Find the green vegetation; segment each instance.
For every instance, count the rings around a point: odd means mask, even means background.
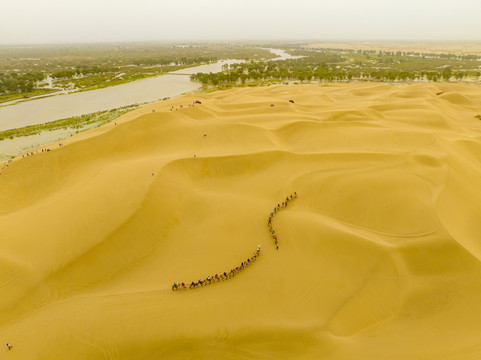
[[[66,89],[80,91],[106,87],[140,79],[151,76],[157,76],[172,71],[192,66],[213,62],[222,59],[233,58],[246,60],[267,59],[274,57],[269,51],[247,44],[196,44],[180,45],[145,43],[133,44],[75,45],[40,46],[16,46],[0,47],[0,102],[31,97],[53,91]]]
[[[258,84],[274,81],[318,81],[322,82],[341,81],[372,81],[395,82],[430,81],[454,81],[479,80],[481,69],[481,56],[473,55],[433,54],[413,52],[340,49],[321,49],[309,48],[303,43],[284,44],[280,43],[211,44],[203,43],[177,45],[150,43],[123,44],[34,46],[18,46],[0,47],[0,102],[37,96],[60,90],[79,91],[93,90],[162,74],[179,69],[229,58],[246,59],[247,63],[230,65],[222,73],[193,75],[192,80],[200,81],[206,86],[217,88]],[[293,55],[304,57],[282,61],[269,61],[274,55],[264,48],[281,48]]]
[[[7,106],[1,104],[3,102],[11,101],[19,99],[27,99],[36,96],[47,95],[51,93],[58,91],[54,89],[45,89],[41,88],[43,89],[36,89],[30,92],[15,93],[9,94],[5,94],[1,96],[0,97],[1,98],[0,103],[0,107],[3,106]]]
[[[10,73],[4,74],[0,72],[0,91],[4,92],[7,91],[14,92],[18,91],[25,92],[29,92],[33,91],[36,82],[44,79],[44,74],[37,72],[33,73],[29,72],[24,74]]]
[[[275,80],[322,81],[369,81],[398,82],[423,81],[461,81],[469,79],[479,80],[481,67],[480,61],[481,57],[472,55],[458,56],[450,54],[440,54],[440,55],[398,52],[340,50],[336,49],[319,50],[307,49],[297,46],[286,50],[292,55],[304,56],[303,58],[280,61],[252,61],[242,64],[233,64],[223,72],[206,74],[199,73],[191,76],[191,80],[200,81],[203,85],[222,86],[229,84],[238,86],[255,81]]]
[[[33,125],[21,128],[6,130],[0,132],[0,141],[8,138],[12,139],[16,137],[35,135],[43,131],[50,131],[64,129],[76,129],[80,130],[84,128],[89,127],[92,125],[99,126],[112,120],[127,112],[138,108],[144,104],[136,104],[134,105],[127,106],[109,110],[97,112],[80,116],[72,117],[37,125]]]
[[[286,82],[279,80],[257,80],[255,81],[249,81],[244,84],[236,83],[224,83],[216,85],[204,85],[197,90],[197,92],[204,93],[209,93],[217,91],[227,90],[236,87],[236,88],[243,87],[258,87],[278,85],[284,84],[289,85],[290,83],[297,84],[299,83],[295,81],[293,82]]]

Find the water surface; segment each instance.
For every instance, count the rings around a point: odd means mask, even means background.
[[[227,64],[239,63],[244,61],[229,59],[210,64],[183,69],[168,74],[101,89],[55,96],[28,101],[13,105],[0,107],[0,131],[48,122],[56,120],[125,106],[140,103],[156,101],[168,97],[172,98],[196,90],[201,87],[201,83],[191,81],[189,75],[201,72],[208,73],[222,71],[222,67]],[[294,58],[281,49],[268,49],[279,57],[275,60]]]

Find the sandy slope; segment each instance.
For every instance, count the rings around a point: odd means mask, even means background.
[[[336,85],[237,89],[199,96],[202,105],[187,107],[196,97],[188,96],[142,108],[100,128],[75,137],[54,150],[14,162],[0,175],[0,359],[277,359],[281,358],[346,359],[481,359],[481,121],[474,117],[481,113],[481,87],[448,84],[391,86],[376,84]],[[257,263],[230,280],[201,289],[171,292],[172,281],[190,281],[234,267],[251,255],[260,242],[263,251]],[[273,206],[295,190],[300,197],[273,219],[281,247],[277,252],[266,227],[267,217]],[[15,347],[7,352],[6,341]],[[183,109],[169,111],[183,103]]]

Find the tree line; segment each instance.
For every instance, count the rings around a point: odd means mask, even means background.
[[[75,70],[63,70],[52,73],[50,77],[58,79],[63,78],[70,78],[77,75],[85,75],[96,74],[103,73],[101,74],[110,73],[114,73],[119,72],[119,67],[101,67],[97,66],[89,67],[82,65],[77,65]]]
[[[32,92],[36,88],[36,84],[38,81],[42,81],[45,77],[43,73],[37,72],[32,72],[21,74],[15,72],[1,73],[0,71],[0,95],[5,94],[10,94]]]
[[[220,73],[204,74],[200,73],[192,75],[191,79],[206,85],[244,84],[249,81],[289,80],[308,81],[386,81],[390,82],[399,81],[403,82],[420,80],[427,81],[440,81],[461,80],[468,77],[481,77],[477,60],[458,57],[452,58],[439,56],[431,58],[414,57],[400,52],[378,52],[374,50],[353,50],[345,52],[333,50],[319,50],[311,51],[299,48],[288,51],[293,55],[300,55],[305,57],[298,59],[290,59],[282,61],[264,61],[234,64]]]
[[[168,57],[169,58],[160,57],[156,57],[136,59],[132,63],[138,66],[146,65],[148,66],[161,65],[192,65],[210,63],[219,60],[218,58],[214,57],[206,57],[202,56],[196,57],[186,57],[184,56],[180,58]]]

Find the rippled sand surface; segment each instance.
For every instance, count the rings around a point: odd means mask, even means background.
[[[189,95],[136,110],[109,124],[66,140],[54,150],[11,162],[0,174],[0,358],[11,359],[477,359],[481,357],[481,132],[481,86],[438,84],[392,86],[376,84],[340,84],[332,86],[309,85],[237,89],[205,95]],[[171,291],[172,282],[188,282],[230,270],[252,255],[259,243],[262,249],[259,259],[232,279],[194,290]],[[266,221],[274,206],[296,190],[300,196],[274,216],[273,226],[280,241],[276,251]],[[203,104],[187,106],[198,98]]]

